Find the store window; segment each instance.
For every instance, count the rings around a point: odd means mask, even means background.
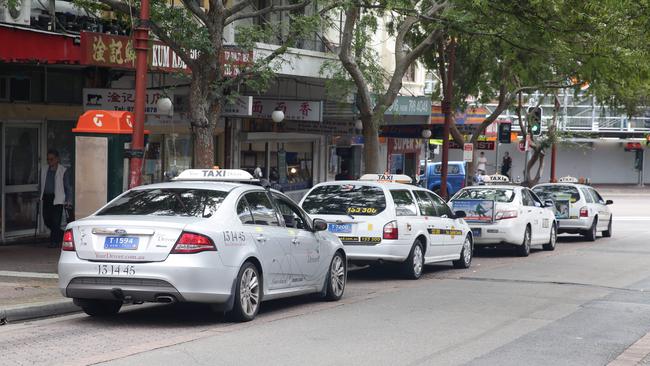
[[[249,142],[242,143],[240,162],[241,168],[248,171],[252,174],[258,167],[262,172],[263,176],[267,178],[275,187],[284,191],[292,191],[306,189],[310,188],[313,184],[313,142],[278,142],[274,141],[268,142]]]

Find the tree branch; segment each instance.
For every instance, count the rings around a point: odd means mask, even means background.
[[[193,0],[182,0],[183,3],[186,8],[195,16],[208,27],[211,27],[211,23],[208,18],[205,11],[200,8],[197,3]]]
[[[250,6],[254,6],[254,1],[252,0],[242,0],[241,2],[234,4],[229,8],[225,9],[224,15],[226,19],[234,14],[235,14],[243,10],[247,7]]]
[[[300,3],[280,6],[273,4],[265,8],[250,12],[246,13],[229,15],[224,24],[227,25],[239,20],[250,18],[253,18],[274,12],[289,11],[303,9],[311,3],[311,0],[306,0]]]
[[[353,56],[351,50],[354,33],[354,28],[359,16],[360,9],[356,6],[350,6],[345,12],[346,17],[344,25],[342,38],[339,53],[339,58],[343,66],[348,72],[354,81],[357,87],[357,91],[361,102],[357,103],[361,115],[366,116],[371,116],[373,108],[368,85],[359,66]]]

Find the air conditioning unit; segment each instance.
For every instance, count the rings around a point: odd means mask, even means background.
[[[30,24],[31,4],[31,0],[16,0],[10,3],[6,1],[0,6],[0,22],[29,26]]]

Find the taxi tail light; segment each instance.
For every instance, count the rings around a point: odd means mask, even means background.
[[[580,208],[580,217],[586,217],[590,216],[588,214],[588,207],[585,206],[585,207]]]
[[[495,218],[496,220],[509,219],[518,217],[518,212],[515,210],[510,210],[506,211],[497,211]]]
[[[64,232],[62,246],[62,250],[65,251],[75,251],[74,239],[72,230],[70,229],[69,229]]]
[[[392,221],[383,226],[383,239],[391,239],[393,240],[398,239],[399,230],[398,229],[397,221]]]
[[[217,251],[216,247],[213,241],[208,237],[204,235],[193,233],[187,232],[183,232],[172,249],[171,254],[188,254],[197,253],[205,251]]]

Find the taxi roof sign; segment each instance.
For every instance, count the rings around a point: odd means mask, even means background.
[[[238,169],[186,169],[173,179],[176,181],[210,181],[233,182],[257,182],[258,180],[254,178],[251,174],[244,170]]]
[[[493,174],[495,175],[485,175],[481,177],[483,182],[486,183],[510,183],[510,179],[507,176],[498,174]]]
[[[558,183],[577,183],[580,181],[576,178],[571,176],[566,176],[558,179]]]
[[[366,174],[360,177],[359,180],[362,181],[388,182],[392,182],[409,184],[412,183],[412,179],[408,176],[403,174],[393,174],[385,173],[383,174]]]

